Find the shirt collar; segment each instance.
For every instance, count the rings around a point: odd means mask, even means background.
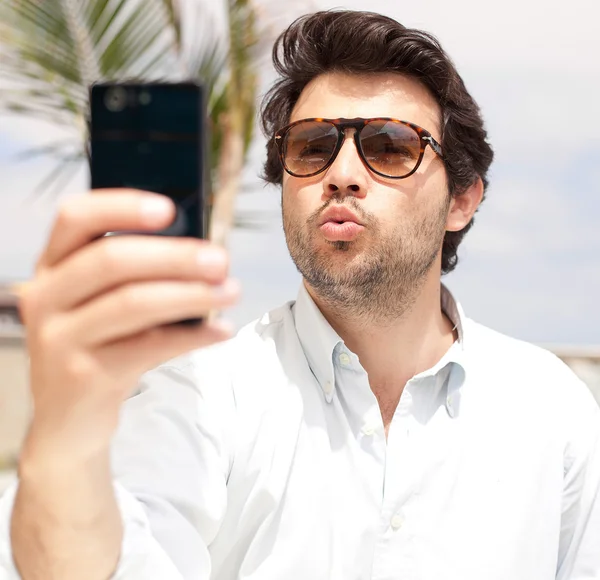
[[[310,368],[324,392],[326,399],[331,402],[335,383],[333,359],[333,351],[339,343],[343,344],[343,341],[327,321],[309,294],[302,282],[293,312],[297,333]]]
[[[334,352],[338,344],[344,344],[342,339],[327,321],[302,283],[295,303],[293,307],[293,314],[297,333],[310,368],[320,385],[328,402],[332,401],[335,382],[333,358]],[[464,369],[464,353],[465,345],[464,326],[465,316],[462,308],[446,286],[441,284],[441,305],[442,309],[457,331],[458,339],[436,365],[418,376],[435,375],[450,365],[459,367],[458,371],[450,373],[448,380],[448,389],[447,406],[448,412],[451,416],[455,416],[456,406],[451,403],[458,398],[455,393],[463,382],[465,374]]]

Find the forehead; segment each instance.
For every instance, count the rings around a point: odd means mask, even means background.
[[[414,79],[398,73],[378,73],[359,75],[335,72],[321,75],[312,80],[303,90],[291,114],[290,122],[305,118],[318,117],[328,118],[381,117],[390,117],[415,123],[430,131],[435,137],[440,138],[440,107],[426,87]]]

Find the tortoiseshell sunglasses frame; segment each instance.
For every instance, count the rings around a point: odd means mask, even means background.
[[[372,172],[383,177],[393,179],[404,179],[414,174],[422,162],[427,144],[443,161],[442,147],[433,137],[430,132],[419,126],[410,122],[387,117],[365,118],[358,117],[353,119],[341,118],[334,119],[320,118],[307,118],[296,121],[278,130],[274,136],[282,166],[287,173],[295,177],[304,178],[312,177],[328,169],[334,162],[345,140],[345,133],[348,128],[355,128],[354,139],[357,151],[361,159]],[[382,121],[398,123],[407,126],[416,132],[420,140],[420,153],[415,166],[408,174],[400,176],[392,176],[381,172],[373,168],[367,160],[360,143],[360,134],[363,128],[373,121]],[[296,174],[289,169],[285,162],[285,138],[291,129],[304,122],[325,122],[334,126],[338,132],[338,141],[329,161],[318,171],[304,175]]]

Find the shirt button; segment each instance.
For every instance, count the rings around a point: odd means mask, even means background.
[[[331,394],[333,391],[333,384],[329,381],[327,382],[326,382],[324,386],[324,390],[326,395],[331,395]]]
[[[361,430],[363,434],[367,436],[371,436],[375,433],[377,426],[373,423],[366,423]]]
[[[404,519],[400,513],[396,513],[391,520],[391,525],[392,529],[397,530],[403,525],[404,521]]]
[[[339,361],[342,365],[346,365],[350,364],[351,360],[349,355],[346,353],[342,353],[339,357]]]

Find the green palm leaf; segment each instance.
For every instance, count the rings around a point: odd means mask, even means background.
[[[220,145],[222,141],[220,121],[225,110],[244,120],[241,127],[235,127],[244,133],[246,143],[250,135],[254,110],[255,81],[242,72],[250,63],[251,28],[255,21],[246,19],[251,12],[247,1],[229,0],[231,50],[228,58],[226,45],[213,34],[214,24],[201,13],[193,15],[200,28],[185,42],[181,6],[177,0],[8,0],[0,4],[0,52],[3,64],[0,74],[0,113],[12,113],[39,118],[75,129],[73,142],[45,148],[43,153],[55,155],[66,171],[70,171],[76,161],[73,151],[79,152],[79,160],[83,161],[86,156],[88,91],[89,84],[98,80],[133,78],[157,80],[171,76],[176,70],[180,77],[200,78],[210,86],[209,108],[213,132],[213,167],[218,162]],[[61,172],[60,168],[51,174],[52,179],[60,178]],[[249,39],[248,48],[242,43]]]

